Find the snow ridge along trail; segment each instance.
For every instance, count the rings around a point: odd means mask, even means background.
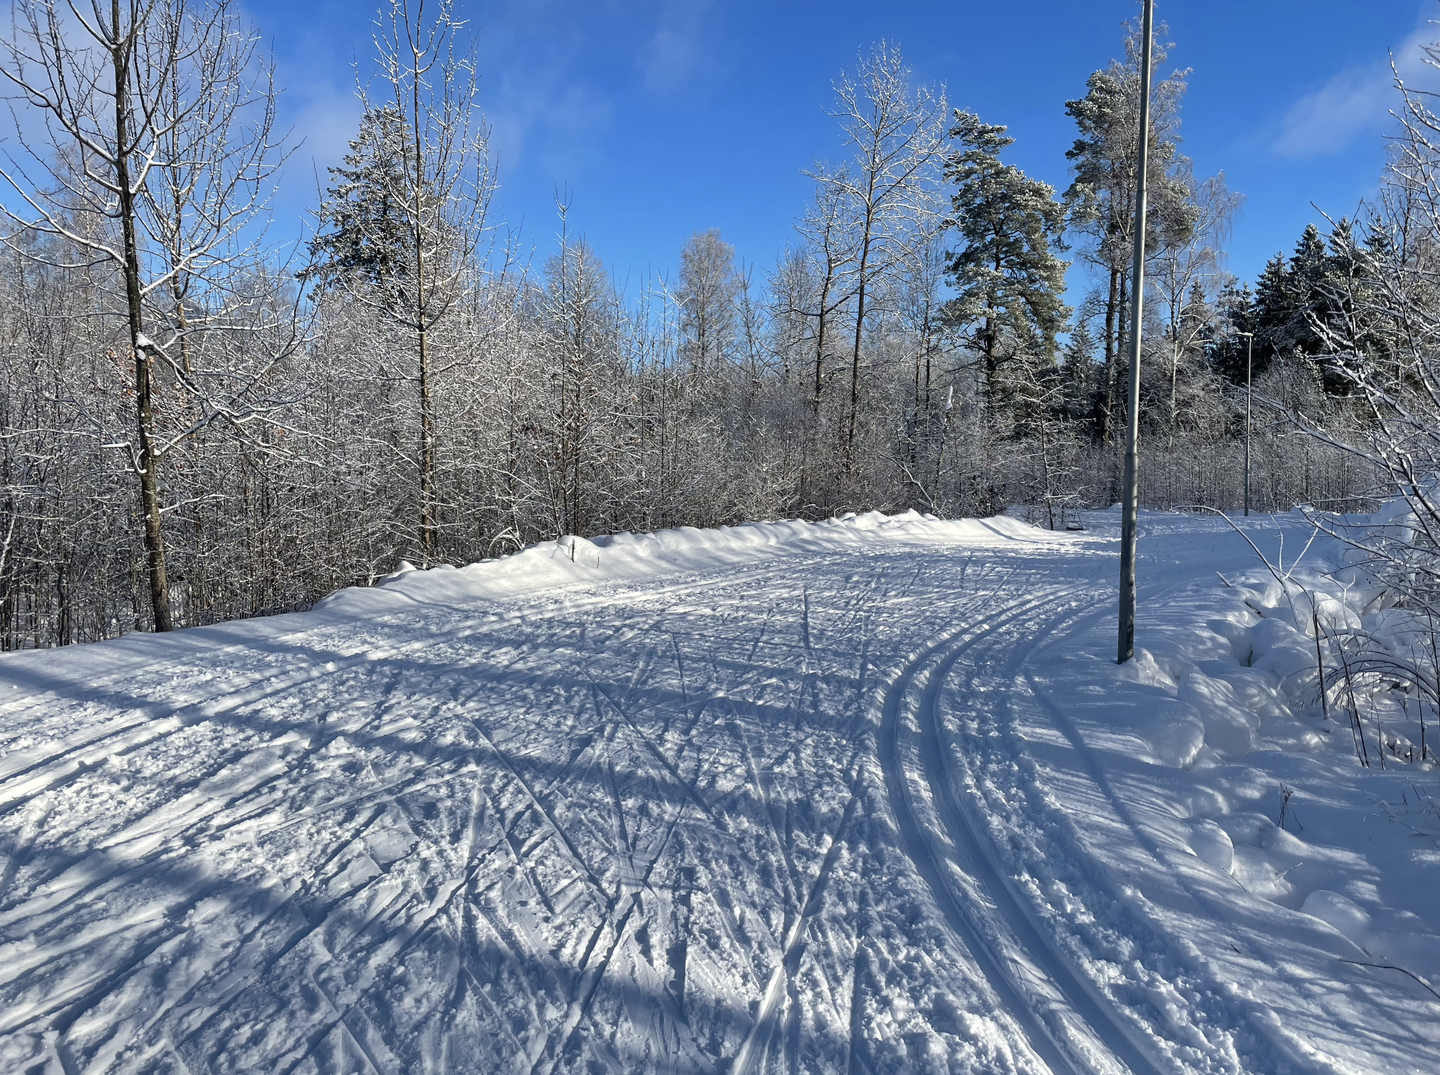
[[[1110,647],[1114,540],[1104,531],[1058,538],[1008,520],[945,522],[910,514],[552,542],[493,564],[397,574],[376,588],[341,592],[310,613],[0,659],[0,1071],[31,1073],[365,1072],[662,1073],[1000,1073],[1078,1075],[1336,1070],[1292,1047],[1262,1003],[1236,993],[1210,957],[1151,912],[1175,866],[1162,840],[1113,820],[1112,800],[1092,795],[1090,727],[1062,706],[1066,683],[1115,684],[1115,668],[1083,650]],[[1248,562],[1244,544],[1209,522],[1149,524],[1151,557],[1172,562],[1165,584]]]

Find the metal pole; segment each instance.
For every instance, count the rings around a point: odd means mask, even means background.
[[[1150,131],[1150,93],[1153,35],[1153,0],[1144,0],[1140,81],[1140,106],[1137,143],[1137,186],[1132,273],[1132,288],[1126,452],[1124,458],[1121,549],[1119,628],[1117,662],[1122,664],[1133,657],[1136,607],[1136,547],[1138,516],[1138,476],[1137,459],[1139,428],[1141,338],[1143,311],[1149,135]]]
[[[1245,438],[1244,489],[1244,514],[1247,518],[1250,514],[1251,496],[1250,492],[1251,458],[1251,422],[1253,351],[1253,333],[1245,333],[1247,340],[1247,382]]]

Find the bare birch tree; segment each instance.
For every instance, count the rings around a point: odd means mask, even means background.
[[[161,336],[148,312],[163,294],[184,296],[218,266],[233,264],[234,241],[265,201],[264,183],[274,168],[274,92],[266,73],[255,73],[253,38],[240,28],[237,7],[228,0],[196,4],[179,0],[93,0],[89,3],[17,0],[11,34],[0,45],[0,72],[28,111],[16,115],[18,151],[0,173],[19,195],[25,211],[6,213],[23,228],[58,240],[47,252],[109,267],[117,281],[133,376],[135,435],[122,441],[138,479],[154,629],[164,632],[174,626],[166,562],[160,465],[167,448],[156,423],[156,367],[172,360],[168,348],[145,335],[147,324]],[[44,121],[44,141],[30,139],[22,115],[38,112]],[[232,137],[249,115],[250,128],[239,138]],[[184,337],[183,314],[172,339]]]
[[[850,391],[844,442],[846,462],[851,466],[861,401],[862,346],[868,308],[877,281],[892,273],[912,246],[910,239],[918,219],[937,210],[934,198],[943,157],[947,108],[944,93],[923,87],[911,90],[911,74],[897,48],[882,41],[860,60],[855,78],[843,74],[836,84],[837,104],[833,116],[840,121],[846,145],[853,148],[852,168],[822,174],[823,180],[837,185],[849,203],[855,255],[853,290],[856,305],[854,331],[850,357]]]
[[[832,320],[854,296],[851,277],[857,258],[857,251],[847,221],[848,192],[853,185],[845,168],[833,169],[818,164],[811,175],[816,181],[815,202],[797,227],[808,244],[807,248],[814,265],[814,292],[790,312],[814,319],[813,346],[813,378],[809,401],[817,426],[823,417],[822,400],[829,372],[827,364],[834,353],[831,335]]]
[[[1228,190],[1223,172],[1197,183],[1188,160],[1181,159],[1175,179],[1192,191],[1188,200],[1193,212],[1193,226],[1156,254],[1151,272],[1152,285],[1159,295],[1165,321],[1166,363],[1168,386],[1167,424],[1169,444],[1172,448],[1179,418],[1181,377],[1188,358],[1195,365],[1203,358],[1203,346],[1209,327],[1208,312],[1219,292],[1223,276],[1221,253],[1242,199]]]
[[[695,372],[703,376],[713,365],[726,360],[734,344],[739,287],[740,283],[736,273],[734,247],[723,240],[717,228],[693,234],[682,246],[675,298],[682,311],[683,347]]]

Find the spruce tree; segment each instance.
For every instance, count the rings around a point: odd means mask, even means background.
[[[1307,356],[1316,356],[1322,348],[1321,340],[1311,318],[1325,320],[1333,291],[1331,277],[1333,264],[1317,226],[1310,224],[1305,229],[1290,263],[1290,275],[1294,304],[1287,334],[1294,351]]]
[[[407,275],[408,231],[406,222],[407,172],[413,171],[413,150],[406,135],[404,119],[392,104],[367,110],[362,117],[359,131],[341,165],[327,169],[333,180],[318,214],[321,229],[310,244],[313,264],[300,274],[323,289],[357,285],[391,293]]]
[[[1353,374],[1342,370],[1340,361],[1356,368],[1367,368],[1370,376],[1393,376],[1394,340],[1381,328],[1374,313],[1377,302],[1375,269],[1388,255],[1383,231],[1371,227],[1363,241],[1356,236],[1353,223],[1346,217],[1336,222],[1326,242],[1325,270],[1315,289],[1314,311],[1317,359],[1326,389],[1336,395],[1348,394],[1353,386]]]
[[[1253,307],[1254,367],[1256,374],[1267,367],[1272,359],[1290,344],[1289,329],[1297,304],[1289,268],[1282,253],[1277,253],[1267,263],[1256,284]],[[1240,382],[1244,379],[1243,363],[1238,371]]]
[[[1385,375],[1399,378],[1397,359],[1403,345],[1393,324],[1387,325],[1386,320],[1377,312],[1384,306],[1386,297],[1380,282],[1381,267],[1393,264],[1396,254],[1392,235],[1387,229],[1373,222],[1367,227],[1363,242],[1350,235],[1351,243],[1347,256],[1347,274],[1357,278],[1351,303],[1355,319],[1358,339],[1356,349],[1367,355],[1373,369],[1386,371]]]
[[[1334,393],[1344,390],[1333,364],[1318,357],[1328,348],[1319,326],[1338,329],[1346,319],[1346,300],[1342,297],[1351,289],[1349,256],[1336,253],[1354,249],[1350,223],[1344,219],[1334,227],[1329,247],[1314,224],[1307,225],[1288,262],[1281,253],[1270,259],[1257,282],[1255,297],[1255,373],[1257,377],[1275,358],[1293,356],[1316,362],[1321,368],[1327,390]]]
[[[1230,285],[1222,289],[1218,303],[1219,325],[1207,348],[1210,365],[1214,372],[1236,384],[1244,384],[1246,379],[1247,341],[1242,333],[1257,332],[1258,311],[1256,298],[1248,283]],[[1261,340],[1257,337],[1253,342],[1253,348],[1259,348]]]
[[[443,508],[437,483],[436,372],[432,335],[451,316],[474,276],[495,182],[488,155],[488,129],[478,111],[478,84],[473,43],[466,48],[461,38],[465,21],[456,16],[454,0],[441,0],[431,8],[398,0],[383,0],[373,36],[378,72],[373,83],[359,88],[366,120],[320,217],[332,228],[316,239],[316,279],[341,284],[347,297],[375,312],[414,340],[414,382],[418,405],[416,547],[426,566],[443,556],[438,544]],[[455,532],[463,525],[453,510],[447,521]]]
[[[1091,429],[1092,435],[1098,438],[1099,424],[1101,420],[1100,407],[1102,401],[1098,376],[1103,371],[1097,368],[1095,357],[1097,341],[1086,317],[1080,315],[1071,328],[1062,355],[1062,369],[1064,389],[1063,408],[1065,417]]]

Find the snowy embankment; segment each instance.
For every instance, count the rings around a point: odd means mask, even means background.
[[[1201,1069],[1271,1071],[1440,1071],[1435,1018],[1440,1012],[1440,794],[1433,757],[1422,761],[1420,709],[1397,675],[1343,678],[1360,653],[1396,653],[1416,642],[1414,618],[1385,607],[1387,593],[1350,564],[1359,558],[1334,540],[1314,540],[1302,517],[1242,522],[1273,570],[1223,524],[1148,514],[1142,526],[1141,648],[1125,668],[1104,667],[1114,645],[1108,617],[1063,624],[990,688],[1010,693],[1003,707],[974,707],[964,695],[985,682],[951,683],[949,740],[956,785],[981,818],[1012,887],[1021,891],[1060,953],[1085,969],[1122,1011],[1149,1012],[1148,1036],[1164,1025],[1172,1058]],[[1369,737],[1369,769],[1359,759],[1364,737]],[[1322,666],[1331,685],[1321,698]]]
[[[1381,677],[1356,675],[1321,702],[1315,671],[1363,634],[1389,644],[1414,628],[1329,545],[1313,544],[1281,585],[1224,523],[1167,515],[1142,518],[1140,659],[1114,666],[1114,516],[1094,515],[1083,537],[1047,535],[1009,519],[947,522],[911,514],[557,541],[466,569],[407,570],[300,614],[0,660],[0,1071],[898,1072],[1440,1072],[1439,822],[1434,768],[1420,760],[1419,709]],[[1274,563],[1306,545],[1300,519],[1249,520],[1247,534]],[[1360,732],[1369,736],[1370,769],[1356,758]]]
[[[755,564],[777,556],[822,553],[843,553],[878,538],[884,541],[946,541],[967,545],[986,545],[1001,539],[1036,540],[1035,529],[1008,516],[982,520],[944,520],[912,511],[891,517],[875,511],[861,515],[853,513],[816,523],[795,520],[753,523],[709,529],[689,527],[639,534],[626,533],[590,538],[571,536],[533,546],[503,559],[483,561],[460,569],[444,566],[420,573],[409,562],[381,580],[375,589],[351,588],[331,596],[320,605],[359,616],[383,610],[397,594],[407,601],[452,604],[485,599],[509,598],[567,585],[652,578],[675,572],[721,571]]]

